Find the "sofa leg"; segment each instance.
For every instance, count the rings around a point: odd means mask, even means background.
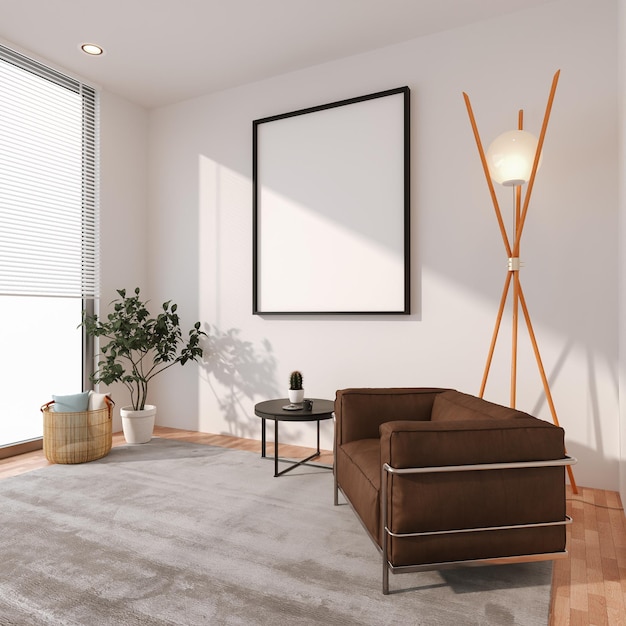
[[[339,502],[338,501],[338,492],[337,469],[337,446],[336,441],[334,441],[333,450],[333,474],[334,496],[334,506],[338,506]]]
[[[381,530],[380,530],[382,554],[382,564],[383,568],[382,575],[382,591],[384,595],[389,595],[389,570],[388,553],[387,530],[387,518],[388,514],[387,507],[387,472],[386,470],[387,464],[384,464],[381,473]]]
[[[385,596],[389,594],[389,570],[387,562],[383,559],[382,585],[382,592]]]

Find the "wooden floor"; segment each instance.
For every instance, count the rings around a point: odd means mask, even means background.
[[[563,625],[626,626],[626,519],[618,492],[579,487],[579,492],[576,496],[568,489],[567,510],[575,521],[567,527],[569,557],[554,562],[552,598],[550,621],[551,626]],[[219,435],[213,435],[168,428],[158,427],[154,431],[156,436],[210,445],[252,451],[260,454],[261,446],[259,441]],[[41,450],[0,460],[0,479],[19,474],[49,465]],[[301,458],[314,451],[304,448],[280,444],[280,455],[286,457]],[[332,453],[324,452],[318,461],[332,465]],[[125,443],[122,434],[118,433],[113,436],[113,446]],[[273,446],[268,442],[268,455],[273,455]]]

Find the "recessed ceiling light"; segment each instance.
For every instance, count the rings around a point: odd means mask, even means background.
[[[103,55],[104,51],[101,47],[95,44],[89,43],[85,43],[81,45],[81,49],[87,54],[94,56]]]

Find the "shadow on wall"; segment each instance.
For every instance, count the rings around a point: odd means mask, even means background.
[[[576,479],[576,469],[586,477],[579,486],[588,486],[595,487],[606,483],[606,476],[617,477],[619,470],[617,460],[611,457],[611,451],[602,430],[601,409],[600,402],[601,394],[598,389],[599,374],[597,370],[597,362],[591,349],[586,347],[587,366],[588,404],[580,408],[579,412],[573,414],[561,411],[558,397],[553,397],[554,407],[560,426],[564,428],[567,452],[578,459],[578,465],[572,468]],[[568,360],[574,357],[576,342],[570,338],[563,347],[550,373],[546,372],[546,377],[551,395]],[[554,417],[550,409],[545,389],[542,385],[537,399],[533,407],[529,409],[518,406],[519,409],[538,417],[543,414],[542,419],[550,423],[554,423]],[[580,436],[581,431],[585,432],[588,439],[594,442],[593,446],[579,444],[573,437]],[[618,389],[618,380],[613,376],[612,387],[617,407]],[[606,370],[612,373],[616,370],[609,361],[606,365]],[[505,400],[501,398],[493,401],[504,404]],[[540,372],[537,364],[536,375],[540,379]],[[581,429],[581,420],[586,421]]]
[[[566,445],[567,451],[578,459],[579,466],[586,466],[585,474],[593,477],[593,485],[601,485],[604,476],[618,476],[618,468],[617,461],[611,458],[602,430],[600,402],[600,395],[598,389],[598,374],[592,349],[586,347],[588,382],[588,406],[581,409],[581,415],[560,415],[559,406],[554,406],[560,425],[565,429]],[[582,445],[568,438],[568,427],[573,420],[585,419],[588,414],[590,421],[586,430],[589,436],[596,444],[592,447]],[[551,372],[547,377],[549,388],[553,387],[574,348],[574,341],[570,339],[565,345]],[[532,415],[538,415],[541,409],[548,403],[546,394],[542,392],[531,412]],[[613,378],[612,385],[615,398],[619,396],[617,379]],[[611,364],[607,362],[607,370],[611,372],[616,370]],[[575,465],[572,471],[576,472]]]
[[[571,467],[580,493],[581,489],[588,486],[611,491],[618,491],[618,486],[606,486],[606,476],[616,477],[619,476],[619,463],[618,459],[608,459],[601,457],[598,463],[598,452],[588,446],[583,445],[576,442],[567,442],[567,454],[576,458],[578,462]],[[584,473],[586,479],[580,477],[580,473]],[[574,495],[573,499],[581,497],[579,492],[578,496]]]
[[[244,401],[260,396],[268,398],[278,396],[278,390],[276,382],[276,359],[273,354],[271,345],[268,340],[263,340],[260,347],[255,347],[251,342],[241,339],[239,329],[231,329],[223,331],[214,326],[206,325],[204,329],[208,336],[204,344],[206,360],[201,364],[206,373],[209,385],[218,402],[219,410],[228,424],[228,435],[246,438],[254,438],[258,436],[259,427],[258,419],[251,417],[249,407]]]

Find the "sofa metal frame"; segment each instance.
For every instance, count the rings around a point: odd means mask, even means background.
[[[497,463],[445,466],[394,468],[385,462],[381,471],[381,527],[384,534],[381,540],[382,548],[366,530],[382,557],[382,591],[384,595],[389,595],[389,573],[398,574],[434,570],[535,561],[554,560],[567,557],[568,551],[548,553],[530,554],[469,560],[438,562],[405,566],[393,566],[388,558],[387,536],[398,537],[413,537],[435,535],[478,532],[563,525],[571,524],[573,520],[568,514],[562,521],[542,522],[527,524],[454,529],[450,530],[403,533],[393,533],[388,527],[387,480],[388,474],[416,474],[513,469],[526,469],[550,467],[569,466],[576,464],[577,458],[566,456],[562,459],[543,461]],[[364,525],[349,499],[338,484],[336,473],[334,470],[334,506],[339,504],[338,494],[340,490],[360,522]],[[336,469],[336,450],[334,450],[334,464]]]
[[[395,474],[399,475],[511,469],[525,469],[570,466],[578,461],[573,457],[567,456],[562,459],[543,461],[496,463],[465,465],[401,468],[395,468],[386,463],[382,466],[381,477],[381,506],[382,548],[376,544],[382,554],[382,590],[385,595],[389,594],[389,573],[397,574],[458,567],[464,567],[533,561],[552,560],[567,557],[567,550],[553,553],[530,554],[469,560],[453,561],[404,566],[393,566],[388,559],[387,535],[394,537],[416,537],[420,536],[465,533],[565,525],[572,523],[572,518],[567,515],[560,521],[473,528],[466,528],[438,531],[394,533],[388,529],[387,474]]]

